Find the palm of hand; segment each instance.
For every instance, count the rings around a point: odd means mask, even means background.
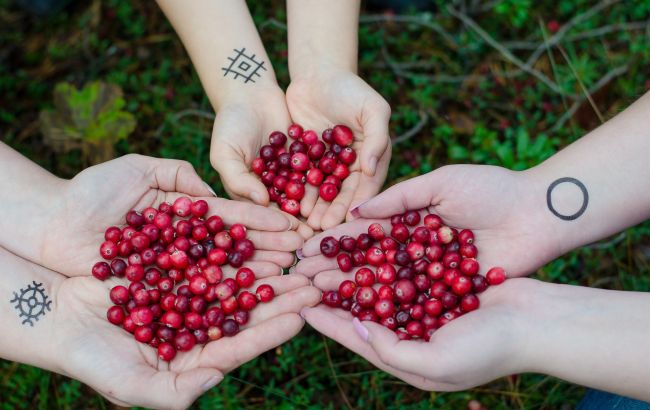
[[[390,158],[390,146],[387,126],[390,115],[390,108],[383,98],[359,77],[349,72],[340,72],[322,80],[306,79],[292,81],[287,91],[287,105],[293,121],[300,124],[307,129],[312,129],[319,132],[338,124],[348,125],[356,136],[352,146],[358,154],[357,161],[350,166],[350,175],[343,183],[339,195],[331,205],[319,198],[315,187],[307,186],[307,193],[301,203],[302,216],[308,217],[308,224],[315,229],[327,229],[335,226],[346,218],[349,209],[376,194],[381,187],[385,179]],[[376,156],[376,173],[370,176],[362,171],[362,167],[368,170],[370,159],[372,155]]]
[[[268,137],[272,131],[286,131],[291,122],[287,108],[284,93],[279,89],[273,91],[267,100],[231,104],[220,108],[216,117],[213,130],[213,141],[211,147],[211,163],[221,176],[225,189],[232,198],[251,200],[259,204],[268,204],[268,192],[257,176],[251,172],[250,167],[253,160],[258,156],[260,148],[268,143]]]
[[[223,338],[183,353],[179,352],[174,360],[170,363],[159,360],[155,349],[135,341],[132,335],[106,321],[106,311],[111,304],[108,297],[109,289],[120,282],[116,278],[102,283],[92,277],[76,277],[63,280],[56,292],[56,321],[62,330],[56,343],[69,353],[61,365],[61,373],[84,381],[113,402],[126,406],[135,404],[157,408],[186,408],[205,390],[205,383],[216,377],[220,380],[224,374],[238,367],[262,353],[284,342],[298,333],[304,323],[297,313],[303,306],[311,306],[319,301],[319,293],[315,288],[307,286],[308,282],[304,276],[288,275],[261,279],[253,285],[253,289],[263,283],[271,284],[277,293],[273,302],[261,304],[251,312],[249,323],[235,336]]]

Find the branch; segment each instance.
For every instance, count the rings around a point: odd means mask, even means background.
[[[428,121],[429,115],[424,111],[420,111],[420,121],[413,127],[402,134],[396,137],[392,141],[392,145],[394,146],[398,144],[406,141],[416,135],[424,128]]]

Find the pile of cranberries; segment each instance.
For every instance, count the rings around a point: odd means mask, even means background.
[[[346,125],[337,125],[322,132],[322,142],[314,130],[304,130],[299,124],[293,124],[288,129],[287,136],[294,140],[289,146],[288,151],[285,147],[288,139],[286,135],[279,131],[272,132],[269,137],[269,144],[261,147],[258,157],[252,163],[252,171],[259,176],[268,190],[270,200],[276,202],[284,212],[297,216],[300,212],[300,200],[305,196],[305,183],[319,188],[319,197],[326,201],[333,201],[338,194],[342,183],[350,174],[349,166],[355,162],[357,154],[351,146],[354,140],[353,132]]]
[[[479,275],[479,265],[476,259],[478,251],[474,243],[474,233],[470,230],[464,229],[460,231],[445,225],[441,218],[433,213],[422,217],[418,211],[409,211],[402,215],[396,215],[391,218],[391,230],[388,235],[380,223],[372,223],[366,232],[355,238],[346,235],[338,239],[331,236],[323,238],[320,244],[321,253],[326,257],[337,258],[339,268],[344,272],[350,272],[357,267],[353,280],[346,280],[339,284],[338,291],[325,291],[321,301],[328,306],[347,310],[360,320],[378,322],[395,332],[401,340],[421,338],[428,341],[435,330],[464,314],[480,308],[477,295],[492,285],[498,285],[506,280],[504,268],[492,267],[485,276]]]
[[[246,228],[240,224],[234,224],[227,229],[221,217],[213,215],[204,220],[209,206],[205,200],[193,201],[186,197],[180,197],[173,204],[163,203],[157,209],[148,207],[142,213],[131,211],[127,213],[125,228],[109,227],[105,232],[105,240],[100,247],[100,256],[111,263],[103,261],[96,263],[92,269],[93,276],[102,281],[112,276],[128,279],[129,286],[118,285],[111,288],[109,296],[114,305],[108,309],[107,317],[110,322],[133,334],[136,340],[158,349],[158,356],[165,361],[171,361],[178,351],[189,351],[196,345],[236,334],[249,320],[249,312],[260,302],[269,302],[275,297],[271,285],[261,284],[254,293],[246,290],[254,285],[256,278],[253,270],[241,266],[256,252],[253,244],[246,236]],[[235,278],[224,278],[221,266],[228,264],[238,269]]]

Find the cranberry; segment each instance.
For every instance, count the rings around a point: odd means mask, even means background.
[[[121,259],[115,259],[111,261],[111,269],[113,273],[116,277],[124,277],[127,266],[126,262],[125,262]]]
[[[364,265],[366,263],[365,256],[365,252],[359,249],[355,249],[350,255],[351,255],[352,262],[355,267]]]
[[[407,303],[414,299],[416,295],[416,288],[414,284],[410,280],[402,279],[397,282],[394,287],[396,300],[400,303]]]
[[[457,295],[462,296],[468,293],[472,290],[472,283],[471,279],[463,276],[458,276],[452,285],[452,291]]]
[[[376,247],[370,247],[366,252],[366,259],[368,263],[373,266],[378,266],[382,265],[385,261],[385,256],[382,250]]]
[[[338,158],[343,164],[350,165],[354,163],[357,157],[357,155],[355,151],[350,147],[344,147],[338,155]]]
[[[319,194],[322,199],[326,201],[333,201],[336,197],[338,195],[338,191],[337,187],[333,184],[329,183],[325,183],[319,187]]]
[[[237,298],[238,304],[241,309],[248,311],[254,309],[257,304],[257,299],[255,295],[247,291],[244,291],[239,294]]]
[[[375,274],[370,269],[366,268],[360,268],[355,274],[355,283],[361,287],[367,287],[372,286],[375,282]]]
[[[417,211],[407,211],[403,216],[404,223],[409,226],[416,226],[420,221],[421,220],[420,215]]]
[[[424,327],[423,327],[421,322],[415,320],[410,322],[406,325],[405,331],[412,337],[415,338],[419,338],[423,336],[424,332]]]
[[[289,126],[288,131],[287,133],[289,137],[295,140],[300,138],[301,137],[303,133],[303,127],[297,124],[293,124]]]
[[[382,319],[393,316],[395,312],[395,308],[392,300],[386,299],[379,299],[374,306],[374,310],[377,315]]]
[[[227,336],[232,336],[236,335],[239,331],[239,326],[235,320],[231,319],[226,319],[228,320],[225,320],[222,326],[222,330],[224,335]]]
[[[329,144],[331,144],[334,142],[333,135],[333,131],[331,128],[327,128],[329,129],[326,129],[322,132],[321,137],[323,141]]]
[[[376,274],[377,278],[377,282],[388,285],[393,283],[396,279],[397,275],[396,271],[392,264],[385,263],[381,265],[377,268]]]
[[[261,176],[267,169],[266,168],[265,161],[261,158],[258,157],[253,160],[251,166],[251,170],[256,174]]]
[[[451,227],[445,226],[443,226],[437,229],[437,237],[439,242],[443,244],[448,244],[452,242],[455,238],[454,232]]]
[[[327,257],[331,258],[337,255],[340,249],[339,242],[335,238],[331,236],[327,236],[321,240],[320,245],[320,250],[323,255]]]
[[[452,309],[457,306],[458,302],[458,297],[452,293],[448,292],[444,292],[441,297],[440,299],[445,309]]]
[[[117,227],[113,226],[106,229],[104,236],[105,240],[105,241],[114,242],[112,243],[117,243],[121,240],[122,236],[122,231]]]
[[[259,300],[264,303],[270,302],[274,297],[275,295],[273,288],[269,285],[268,284],[264,284],[259,286],[256,290],[256,294]]]
[[[369,249],[372,245],[373,241],[372,240],[368,234],[362,233],[357,237],[356,246],[359,249],[364,251]]]
[[[298,216],[300,213],[300,205],[298,201],[294,199],[288,199],[282,203],[281,207],[282,211],[283,211],[290,214],[294,216]]]
[[[423,220],[424,226],[430,230],[435,231],[439,229],[444,224],[441,218],[437,215],[433,214],[430,214],[425,216]]]
[[[427,270],[427,274],[431,280],[438,280],[443,278],[444,272],[444,266],[442,262],[436,261],[437,262],[432,262],[428,265]]]
[[[342,253],[337,256],[337,263],[341,271],[346,272],[348,272],[352,270],[353,266],[352,259],[350,255],[348,254]]]
[[[283,133],[279,131],[273,131],[269,136],[269,141],[272,146],[277,148],[284,147],[287,141],[287,136]]]
[[[221,249],[226,250],[230,249],[232,247],[233,241],[229,233],[225,231],[224,231],[217,233],[214,238],[214,242],[216,247]]]
[[[125,219],[127,224],[131,227],[136,228],[137,228],[145,224],[146,222],[145,218],[138,212],[133,210],[128,212]]]
[[[424,257],[425,253],[425,249],[423,245],[421,243],[417,242],[410,242],[406,247],[406,253],[407,251],[409,257],[411,261],[416,261]]]
[[[415,277],[415,273],[413,269],[407,266],[405,266],[398,269],[397,274],[397,279],[399,280],[404,279],[411,280]]]
[[[392,226],[391,232],[391,236],[398,241],[402,243],[405,243],[409,238],[409,231],[406,225],[400,223]]]
[[[454,268],[454,269],[458,267],[460,262],[461,262],[461,255],[455,252],[446,252],[443,257],[443,264],[448,268]]]
[[[107,310],[107,318],[109,322],[115,325],[122,325],[126,315],[122,307],[118,306],[113,306]]]
[[[354,136],[350,128],[344,125],[337,125],[333,128],[332,133],[333,141],[337,144],[344,147],[351,145],[354,140]]]
[[[506,280],[506,274],[504,269],[500,267],[493,267],[486,273],[486,277],[487,281],[490,285],[498,285],[502,283]]]
[[[322,296],[322,302],[327,306],[335,308],[340,306],[342,300],[340,294],[336,291],[325,291]]]
[[[118,256],[118,247],[114,242],[110,241],[105,241],[100,247],[100,254],[104,259],[109,260],[110,260]]]
[[[324,174],[323,173],[320,169],[316,168],[312,168],[307,172],[306,177],[306,182],[313,186],[320,186],[324,178]]]
[[[478,297],[477,297],[473,294],[468,294],[463,296],[460,303],[460,307],[463,312],[469,312],[478,309],[480,304]]]
[[[325,174],[331,174],[334,170],[336,166],[337,162],[335,159],[327,157],[323,157],[319,162],[318,164],[318,168]]]
[[[211,326],[210,328],[209,326],[207,333],[209,340],[215,341],[221,339],[223,336],[223,332],[221,328],[216,326]]]
[[[427,300],[424,304],[424,310],[426,314],[430,316],[435,317],[439,316],[442,312],[443,308],[443,305],[441,301],[437,299],[431,299]]]
[[[181,331],[176,334],[174,341],[175,346],[178,351],[185,352],[191,350],[196,344],[196,339],[194,335],[188,331]]]
[[[346,280],[340,283],[339,287],[338,292],[342,298],[347,299],[353,297],[355,292],[356,292],[357,286],[354,281]]]
[[[371,287],[360,287],[357,292],[355,296],[356,301],[362,308],[367,309],[373,308],[378,299],[378,295],[376,291]]]
[[[218,215],[213,215],[206,220],[205,224],[208,229],[209,233],[214,234],[218,233],[224,229],[224,223],[221,217],[217,216]]]
[[[173,360],[176,355],[176,350],[174,346],[170,343],[166,342],[163,342],[159,344],[158,349],[158,356],[161,360],[170,362],[169,361]]]
[[[480,275],[476,275],[472,277],[473,291],[473,292],[477,293],[481,293],[487,289],[489,285],[485,277]]]
[[[92,275],[96,278],[103,281],[107,279],[111,276],[111,267],[105,262],[98,262],[93,266],[92,271]]]
[[[130,312],[130,317],[133,322],[136,326],[141,326],[150,324],[154,320],[153,314],[150,307],[139,306],[135,308]]]

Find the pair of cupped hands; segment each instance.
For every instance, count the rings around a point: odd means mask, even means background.
[[[437,213],[450,225],[474,230],[483,272],[494,264],[505,267],[510,277],[526,275],[558,253],[539,240],[544,228],[527,222],[529,208],[517,195],[527,182],[524,174],[487,166],[448,166],[396,185],[352,210],[350,221],[316,235],[295,218],[276,209],[216,197],[188,162],[129,155],[88,169],[51,190],[58,192],[40,218],[49,222],[42,235],[40,264],[65,276],[54,286],[55,318],[62,331],[51,343],[67,357],[55,370],[85,382],[115,403],[160,408],[185,408],[207,390],[219,383],[226,373],[296,335],[307,321],[311,326],[359,354],[378,367],[419,388],[438,391],[465,389],[518,371],[517,338],[521,338],[527,294],[537,281],[514,278],[481,294],[481,309],[453,321],[436,332],[429,343],[418,341],[399,341],[393,332],[374,323],[353,322],[350,313],[318,305],[322,290],[337,289],[340,282],[352,274],[339,271],[334,260],[320,256],[319,241],[324,236],[356,235],[366,230],[370,223],[378,221],[389,228],[391,215],[413,209]],[[210,207],[210,213],[222,216],[227,224],[243,223],[258,251],[247,265],[254,270],[259,282],[271,284],[278,295],[271,303],[261,305],[251,313],[250,321],[237,336],[223,338],[179,355],[170,363],[159,361],[155,350],[138,342],[106,319],[110,288],[119,282],[115,277],[102,283],[89,274],[98,257],[98,249],[107,226],[122,225],[126,212],[172,201],[181,196],[205,199]],[[295,250],[301,259],[285,276],[281,270],[295,264]],[[225,267],[225,277],[234,277],[235,269]]]

